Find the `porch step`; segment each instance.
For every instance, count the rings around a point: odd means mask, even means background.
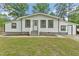
[[[38,35],[38,31],[31,31],[31,35],[33,36],[37,36]]]

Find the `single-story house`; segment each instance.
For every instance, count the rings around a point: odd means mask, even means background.
[[[50,15],[42,13],[36,13],[28,16],[24,16],[20,17],[15,20],[11,21],[5,23],[5,33],[10,34],[10,35],[13,34],[18,34],[33,35],[50,35],[48,36],[53,35],[59,34],[64,35],[76,35],[76,24],[68,22],[69,21],[64,21],[63,18],[62,18],[55,16]]]

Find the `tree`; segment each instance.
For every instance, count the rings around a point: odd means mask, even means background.
[[[59,3],[55,4],[56,11],[56,15],[62,18],[64,18],[64,17],[66,14],[67,8],[66,10],[67,6],[66,3]]]
[[[56,11],[56,15],[64,19],[66,19],[64,18],[69,16],[68,13],[71,9],[72,11],[72,8],[73,4],[71,3],[58,3],[56,4],[55,5]]]
[[[8,20],[7,16],[4,14],[0,14],[0,35],[4,30],[4,26],[5,22],[9,21]]]
[[[0,14],[0,27],[3,27],[4,23],[8,21],[8,19],[6,15],[4,14]]]
[[[69,16],[69,21],[75,23],[79,24],[79,13],[74,13]]]
[[[22,16],[27,15],[26,11],[28,11],[28,4],[20,3],[10,3],[12,4],[9,3],[7,4],[5,4],[4,7],[5,11],[7,11],[9,16],[11,16],[15,18]]]
[[[33,7],[33,12],[36,13],[48,13],[49,9],[49,4],[45,3],[38,3],[34,6]]]
[[[50,12],[49,15],[56,16],[54,12]]]
[[[75,23],[79,24],[79,6],[77,7],[76,8],[76,9],[69,13],[69,21]]]

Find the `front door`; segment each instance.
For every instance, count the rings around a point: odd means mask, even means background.
[[[73,34],[73,30],[72,25],[69,25],[68,28],[68,34],[71,35]]]
[[[33,20],[33,31],[38,31],[38,20]]]
[[[33,20],[33,31],[32,29],[31,35],[38,35],[38,20]]]

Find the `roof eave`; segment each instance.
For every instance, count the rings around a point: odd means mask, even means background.
[[[37,15],[43,15],[54,18],[59,19],[64,19],[56,16],[54,16],[42,13],[36,13],[31,15],[25,16],[23,16],[16,19],[17,20],[22,19],[20,18],[25,18]]]

